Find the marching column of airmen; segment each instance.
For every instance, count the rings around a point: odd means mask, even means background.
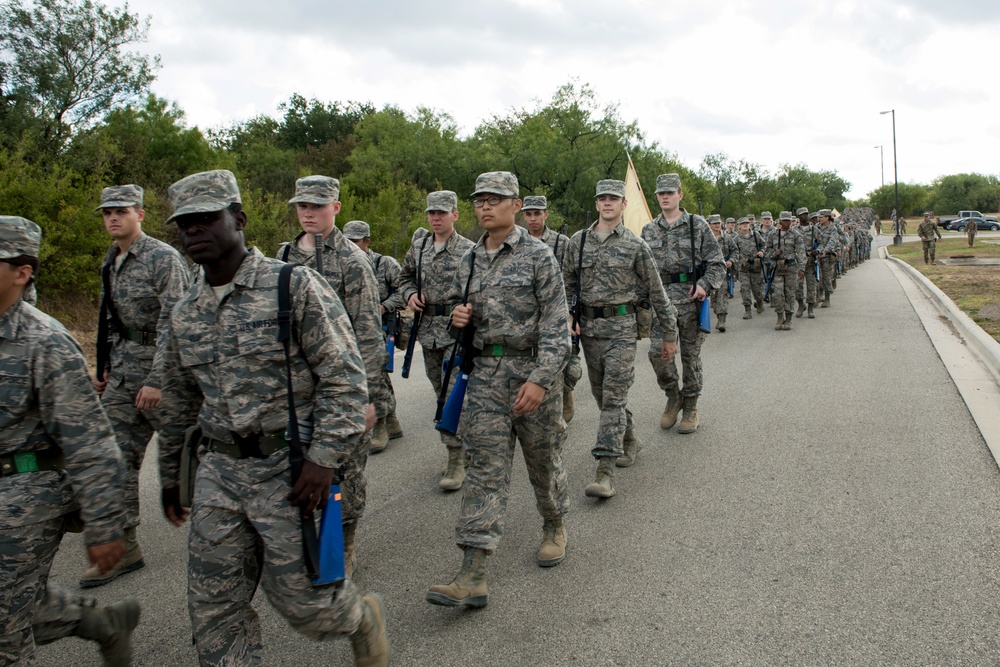
[[[82,588],[100,586],[145,564],[138,540],[138,473],[148,441],[157,433],[163,511],[173,525],[189,524],[188,611],[201,665],[258,664],[262,650],[260,622],[251,604],[258,584],[293,629],[318,641],[348,635],[358,666],[387,665],[389,652],[380,595],[362,592],[352,579],[357,525],[364,512],[366,458],[403,434],[390,375],[392,345],[405,348],[408,331],[420,345],[427,377],[437,396],[448,394],[457,375],[442,368],[457,339],[470,339],[473,359],[456,435],[440,431],[448,459],[438,487],[463,493],[454,535],[463,560],[450,584],[430,586],[425,599],[436,605],[481,607],[487,604],[486,563],[503,535],[515,446],[519,441],[543,525],[537,565],[555,567],[566,558],[569,487],[562,457],[583,355],[600,416],[592,450],[597,472],[583,494],[602,500],[615,496],[614,470],[635,465],[641,444],[627,400],[634,377],[637,340],[650,336],[649,359],[666,400],[659,426],[691,434],[699,428],[698,399],[703,389],[701,349],[708,332],[699,317],[705,299],[711,299],[718,332],[725,332],[729,301],[738,286],[746,320],[769,302],[777,315],[776,330],[791,329],[791,318],[830,305],[837,278],[870,257],[872,210],[851,208],[839,219],[829,209],[782,211],[775,226],[770,212],[723,221],[686,212],[679,175],[663,173],[655,181],[660,213],[636,235],[624,227],[625,183],[614,179],[596,182],[597,221],[569,238],[548,227],[545,196],[521,197],[516,175],[505,171],[480,174],[470,199],[483,234],[475,244],[456,232],[458,195],[448,190],[427,195],[428,227],[417,231],[402,264],[372,251],[370,225],[357,219],[338,229],[340,181],[321,174],[300,178],[291,201],[303,230],[270,260],[243,242],[247,220],[234,174],[221,170],[190,175],[170,187],[168,195],[181,243],[195,266],[190,270],[176,250],[143,234],[143,190],[134,184],[104,188],[98,209],[112,241],[101,268],[102,285],[96,373],[90,377],[80,348],[60,324],[31,306],[42,230],[24,218],[0,216],[0,596],[5,618],[0,635],[0,665],[30,664],[35,646],[73,635],[97,642],[105,665],[128,665],[141,608],[132,596],[105,608],[47,581],[52,560],[65,531],[83,531],[90,567],[79,580]],[[345,579],[332,586],[313,585],[301,527],[327,502],[333,481],[341,482]],[[186,490],[181,467],[190,453],[198,471]],[[293,465],[289,440],[306,444],[304,460]],[[924,243],[933,262],[933,236]]]

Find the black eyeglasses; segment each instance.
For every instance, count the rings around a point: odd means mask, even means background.
[[[493,195],[488,197],[476,198],[472,200],[473,206],[476,208],[482,208],[487,203],[492,207],[500,204],[505,199],[511,199],[511,197],[506,197],[498,195]]]

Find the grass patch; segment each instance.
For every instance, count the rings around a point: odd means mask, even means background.
[[[961,266],[927,265],[923,264],[923,253],[921,241],[903,243],[901,247],[889,247],[888,251],[894,257],[906,262],[919,271],[954,301],[956,305],[993,338],[1000,341],[1000,266]],[[936,252],[937,259],[946,258],[952,255],[971,255],[978,258],[1000,258],[1000,244],[984,242],[978,238],[973,248],[969,248],[964,235],[960,238],[951,238],[947,235],[937,243]]]

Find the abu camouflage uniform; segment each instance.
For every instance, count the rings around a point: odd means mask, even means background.
[[[659,355],[659,341],[673,342],[677,339],[676,310],[666,295],[648,246],[620,222],[602,242],[595,232],[599,221],[572,237],[563,267],[563,277],[567,295],[574,295],[579,283],[581,298],[580,342],[584,353],[590,385],[600,411],[597,438],[591,453],[596,457],[623,457],[623,438],[634,427],[632,413],[627,407],[628,392],[633,383],[637,338],[635,307],[639,302],[648,302],[660,324],[659,335],[652,335],[650,347]],[[624,182],[613,181],[621,184],[620,192],[606,192],[624,197]],[[583,246],[582,262],[577,265],[582,242]],[[598,185],[598,195],[602,192],[602,180]]]
[[[833,283],[836,271],[836,265],[840,240],[839,232],[835,224],[830,219],[831,213],[830,209],[823,209],[818,212],[820,217],[826,217],[830,221],[825,224],[821,223],[815,223],[817,248],[818,255],[826,255],[820,257],[821,279],[821,288],[825,293],[827,300],[834,290]]]
[[[16,301],[0,317],[0,541],[0,665],[32,665],[35,646],[78,633],[85,607],[95,603],[48,582],[49,572],[62,535],[71,528],[70,517],[77,511],[84,524],[84,544],[94,547],[122,539],[125,520],[121,477],[122,461],[112,428],[93,388],[85,360],[77,343],[60,323],[24,301]],[[5,216],[0,217],[0,257],[36,256],[41,230],[25,219]],[[38,472],[16,472],[36,460]]]
[[[563,266],[566,255],[566,249],[570,240],[568,236],[546,227],[540,240],[548,246],[555,256],[559,266]],[[571,350],[564,372],[564,386],[572,391],[582,376],[582,365],[579,354],[574,355]],[[525,198],[526,202],[531,198]]]
[[[750,227],[747,235],[737,234],[736,240],[740,262],[740,291],[742,304],[746,309],[757,303],[762,303],[763,297],[764,281],[760,258],[756,254],[764,250],[764,240],[760,235],[758,231]]]
[[[119,246],[113,242],[104,259],[101,272],[108,271],[111,289],[111,300],[126,331],[118,333],[112,325],[108,327],[112,344],[107,386],[100,399],[112,424],[125,464],[124,474],[125,482],[124,490],[127,518],[125,528],[133,528],[140,524],[139,505],[139,471],[149,440],[160,426],[159,409],[140,411],[135,407],[136,395],[143,386],[160,390],[162,384],[163,358],[170,313],[177,300],[188,286],[190,271],[180,255],[172,246],[141,233],[130,246],[121,262],[116,261]],[[106,296],[102,286],[101,299]]]
[[[371,400],[378,396],[386,359],[386,354],[378,305],[378,289],[373,268],[365,253],[335,226],[322,245],[323,276],[340,299],[349,318],[365,366],[367,391]],[[371,432],[364,434],[344,466],[342,517],[345,523],[355,522],[363,516],[366,503],[366,482],[364,474],[371,441]],[[334,193],[339,197],[339,180],[324,176],[309,176],[296,181],[296,196],[290,202],[306,201],[316,203]],[[299,242],[306,232],[300,232],[291,243],[282,244],[276,255],[280,260],[316,267],[316,250],[300,248]]]
[[[417,290],[417,270],[420,265],[420,295],[425,304],[416,338],[421,345],[426,375],[431,383],[436,396],[440,396],[443,379],[442,365],[454,342],[449,330],[451,311],[457,303],[449,300],[455,274],[463,256],[474,244],[455,231],[440,248],[436,247],[432,233],[417,229],[413,237],[413,242],[404,259],[399,288],[406,303]],[[458,437],[439,431],[441,439],[448,449],[460,448],[462,444]],[[453,373],[446,391],[450,391],[457,374]]]
[[[522,228],[515,226],[491,259],[481,240],[460,260],[446,301],[460,304],[469,278],[470,262],[474,264],[468,302],[472,307],[472,323],[476,328],[473,345],[481,352],[470,375],[459,430],[467,453],[468,465],[464,484],[462,506],[456,529],[456,544],[493,551],[500,541],[509,493],[514,445],[519,440],[539,513],[547,520],[560,520],[569,508],[566,473],[561,457],[561,440],[565,425],[562,419],[562,375],[570,344],[565,294],[559,268],[552,253]],[[546,389],[542,404],[533,412],[515,417],[512,407],[520,389],[528,381]]]
[[[200,661],[206,665],[259,664],[262,650],[260,623],[251,603],[259,580],[270,602],[295,630],[316,640],[353,632],[363,618],[360,593],[350,578],[338,589],[313,587],[304,567],[300,511],[286,500],[291,488],[287,446],[262,457],[238,458],[233,450],[239,440],[275,441],[284,437],[288,419],[284,349],[278,341],[278,276],[283,262],[265,258],[255,250],[246,256],[220,302],[202,272],[172,312],[161,412],[164,422],[160,437],[160,472],[162,489],[179,486],[179,462],[185,429],[196,419],[204,434],[190,518],[188,575],[188,606]],[[312,436],[305,459],[329,469],[343,465],[361,442],[367,404],[365,372],[349,318],[332,290],[312,269],[295,268],[291,277],[292,313],[291,369],[298,420],[312,423]]]
[[[786,319],[790,317],[795,305],[798,282],[797,272],[804,269],[806,263],[803,236],[797,228],[790,228],[786,231],[777,225],[766,238],[765,257],[775,266],[771,292],[771,306],[779,315],[786,312]],[[780,248],[780,256],[776,251]]]
[[[724,261],[732,261],[732,266],[724,277],[721,287],[713,291],[711,295],[711,303],[713,311],[716,315],[728,314],[729,295],[728,290],[728,274],[732,273],[734,281],[737,280],[740,261],[739,246],[735,239],[723,231],[716,239],[722,252]]]
[[[698,397],[702,391],[703,377],[700,350],[707,334],[699,331],[699,303],[691,300],[689,292],[693,285],[692,269],[705,263],[704,273],[699,275],[697,282],[708,293],[721,287],[725,277],[725,262],[721,249],[705,219],[681,209],[681,217],[673,223],[667,223],[661,214],[643,227],[641,235],[651,250],[669,299],[676,307],[680,357],[683,368],[683,387],[681,387],[676,359],[668,362],[661,359],[657,347],[650,345],[649,358],[657,377],[658,386],[669,395],[679,392],[686,397]],[[654,318],[651,340],[662,339],[665,325]],[[693,217],[695,258],[691,256],[692,247],[691,233]]]
[[[401,266],[393,257],[376,253],[369,249],[366,254],[374,269],[379,293],[379,301],[386,313],[395,312],[399,317],[406,304],[398,288]],[[381,381],[375,394],[372,398],[375,408],[376,419],[382,419],[396,411],[396,400],[391,380],[391,376],[383,366]]]

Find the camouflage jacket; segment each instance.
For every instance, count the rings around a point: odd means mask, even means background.
[[[419,229],[405,257],[400,278],[400,290],[406,303],[417,290],[417,267],[421,264],[421,296],[427,306],[442,305],[446,307],[446,313],[438,316],[426,311],[421,318],[418,339],[422,346],[431,349],[450,346],[455,340],[449,333],[450,311],[457,301],[450,300],[455,274],[465,252],[473,247],[473,243],[455,231],[439,251],[435,249],[433,235],[429,232],[418,238]]]
[[[358,246],[346,238],[335,225],[333,230],[325,239],[323,249],[323,267],[324,277],[340,299],[349,318],[363,359],[367,377],[369,395],[374,397],[386,360],[386,356],[379,309],[379,291],[372,263]],[[304,235],[303,231],[292,242],[281,245],[276,256],[283,261],[302,264],[316,268],[315,251],[301,249],[297,243]]]
[[[369,250],[367,254],[369,260],[372,264],[376,277],[379,293],[380,304],[385,307],[386,312],[403,310],[407,306],[399,289],[399,278],[401,271],[401,266],[393,257],[379,254]]]
[[[700,268],[701,262],[706,262],[705,272],[697,282],[706,292],[721,288],[725,278],[724,256],[706,221],[701,216],[693,215],[682,209],[682,216],[672,224],[666,222],[661,214],[643,227],[641,235],[651,250],[659,271],[661,280],[671,301],[676,305],[689,303],[691,284],[687,282],[671,282],[671,276],[678,274],[690,274],[695,267]],[[694,243],[695,257],[692,259],[691,224],[694,217]]]
[[[558,264],[562,266],[564,262],[567,245],[570,239],[565,235],[553,229],[546,227],[540,240],[548,246],[555,256]]]
[[[718,243],[722,252],[724,263],[728,260],[732,262],[732,270],[737,271],[741,263],[739,245],[734,235],[723,232],[716,240]]]
[[[817,249],[820,254],[839,253],[840,247],[840,239],[838,230],[835,224],[832,222],[826,225],[820,224],[815,225],[816,239],[818,245]]]
[[[941,234],[936,225],[932,220],[927,222],[921,222],[918,228],[918,235],[921,240],[934,240],[941,237]]]
[[[190,274],[187,264],[176,250],[169,245],[142,233],[131,244],[120,267],[114,266],[119,247],[113,242],[103,259],[102,268],[110,266],[111,298],[122,324],[133,331],[155,334],[155,345],[146,345],[121,337],[110,324],[108,328],[112,344],[109,384],[118,388],[124,381],[135,387],[143,386],[158,388],[162,387],[163,359],[170,313],[174,305],[188,286]],[[102,283],[101,298],[105,297]]]
[[[537,347],[536,357],[477,357],[474,373],[494,376],[500,374],[534,383],[547,389],[563,384],[562,373],[570,352],[570,338],[565,294],[559,268],[552,253],[544,243],[532,238],[526,229],[515,226],[492,259],[487,255],[483,238],[465,253],[455,273],[448,299],[461,304],[468,281],[473,321],[476,331],[473,344],[480,350],[488,344],[499,344],[523,350]],[[470,268],[473,272],[469,282]]]
[[[161,403],[160,472],[162,488],[177,487],[184,431],[197,420],[207,437],[232,443],[232,432],[241,435],[283,433],[288,419],[284,348],[278,341],[278,277],[282,262],[263,257],[256,249],[244,259],[220,303],[201,271],[173,311],[166,355],[167,362]],[[324,467],[336,467],[358,443],[363,432],[368,399],[365,387],[365,372],[357,343],[343,305],[326,283],[312,269],[295,268],[291,281],[292,309],[291,362],[297,417],[314,422],[314,436],[305,458]]]
[[[0,316],[0,456],[59,449],[65,459],[64,471],[49,471],[15,474],[0,478],[0,529],[18,527],[53,519],[79,508],[85,524],[85,541],[88,546],[104,544],[122,538],[125,520],[121,474],[121,455],[110,424],[91,382],[84,357],[77,343],[60,323],[25,302],[18,301]]]
[[[594,222],[587,231],[581,262],[580,250],[584,235],[581,230],[570,239],[563,266],[563,278],[570,309],[579,284],[580,300],[583,305],[591,308],[627,304],[648,304],[662,325],[665,341],[672,342],[677,338],[676,309],[666,295],[651,252],[646,243],[629,230],[620,222],[602,243],[594,233],[598,222]],[[584,313],[580,323],[581,334],[599,338],[635,338],[637,334],[636,317],[632,315],[588,319]]]
[[[736,240],[741,264],[740,270],[746,272],[759,273],[761,270],[761,265],[756,255],[758,251],[764,251],[765,241],[756,230],[750,229],[747,237],[737,234]]]
[[[804,271],[806,262],[805,247],[803,236],[797,228],[790,228],[787,232],[776,226],[767,237],[765,247],[765,258],[776,264],[779,259],[783,259],[787,262],[795,261],[794,271]],[[780,247],[781,252],[780,257],[775,254]]]

